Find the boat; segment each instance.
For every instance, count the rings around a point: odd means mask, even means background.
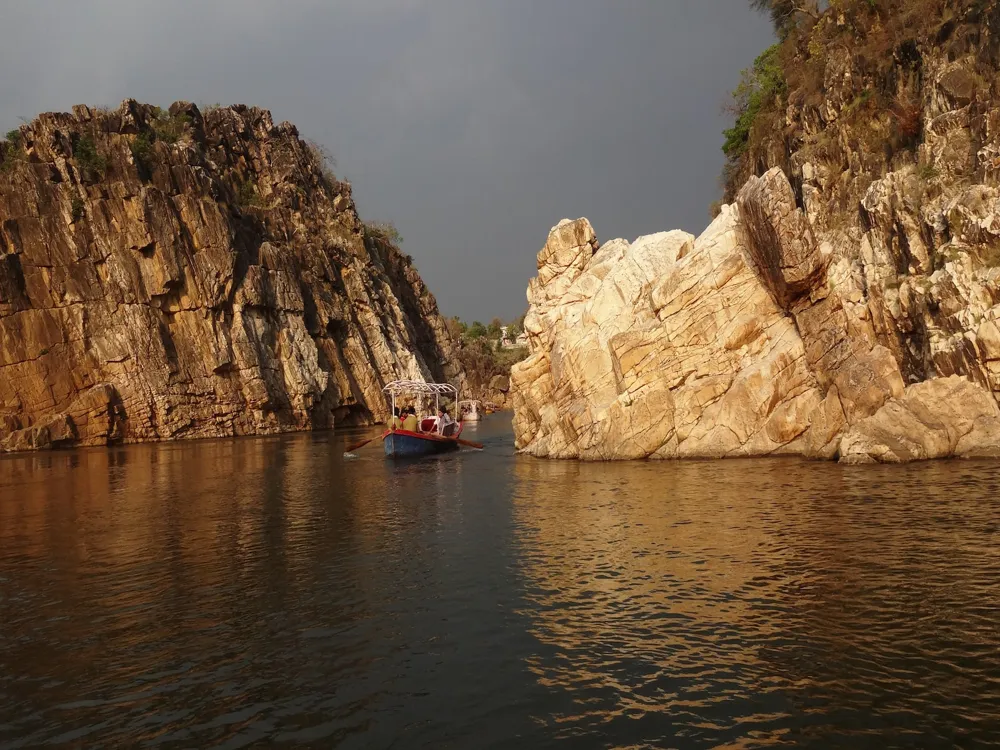
[[[464,400],[459,402],[459,412],[463,423],[468,422],[472,423],[480,421],[482,419],[484,411],[482,402],[475,400]]]
[[[423,418],[420,423],[419,430],[415,432],[391,427],[382,436],[385,455],[391,458],[415,458],[455,451],[460,448],[459,437],[464,426],[462,421],[447,426],[445,435],[440,435],[433,431],[437,428],[437,416]],[[390,401],[391,413],[395,413],[398,401],[420,402],[421,406],[433,399],[435,416],[440,406],[442,398],[453,400],[458,403],[458,391],[454,386],[444,383],[429,383],[417,381],[401,380],[390,383],[383,389]]]
[[[500,407],[496,404],[492,402],[486,402],[484,405],[484,411],[486,415],[490,415],[500,411]]]
[[[457,441],[458,435],[447,437],[423,433],[415,433],[402,430],[389,430],[383,437],[383,444],[386,457],[394,458],[415,458],[445,453],[458,450],[461,446]]]

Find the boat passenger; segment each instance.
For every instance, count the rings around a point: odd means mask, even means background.
[[[402,429],[411,432],[419,432],[419,426],[414,406],[411,406],[406,409],[406,415],[402,423]]]
[[[391,421],[391,429],[396,430],[401,429],[402,421],[400,417],[400,411],[399,407],[393,407],[393,415]]]
[[[453,430],[454,421],[450,416],[446,408],[439,408],[437,422],[435,431],[442,436],[446,436],[451,434]]]

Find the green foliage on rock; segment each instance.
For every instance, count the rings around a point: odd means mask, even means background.
[[[334,187],[338,181],[335,174],[336,164],[336,160],[331,151],[325,146],[313,140],[305,141],[306,147],[316,164],[328,187]]]
[[[812,18],[817,18],[820,12],[816,0],[749,0],[752,8],[769,14],[776,31],[780,36],[784,36],[794,27],[800,16],[806,16]],[[875,0],[865,0],[871,4]]]
[[[929,55],[958,62],[943,83],[974,109],[989,105],[997,85],[995,54],[983,52],[970,56],[987,28],[992,35],[999,6],[996,0],[748,0],[751,6],[770,15],[779,41],[761,54],[743,76],[727,109],[734,115],[732,125],[725,130],[723,147],[727,160],[723,176],[724,202],[731,202],[747,179],[777,165],[791,175],[800,163],[810,163],[836,175],[850,166],[857,199],[870,180],[907,162],[919,166],[917,155],[924,138],[924,90],[931,77],[924,64]],[[936,179],[928,168],[921,175],[926,179]]]
[[[364,222],[363,226],[364,236],[367,241],[398,246],[403,242],[403,237],[392,222]]]
[[[502,335],[503,321],[498,318],[494,318],[488,325],[486,328],[486,336],[492,340],[499,340]]]
[[[85,202],[78,194],[72,198],[71,206],[72,220],[76,222],[82,219],[85,213]]]
[[[90,178],[104,178],[108,165],[107,159],[99,153],[96,143],[90,135],[85,135],[78,139],[74,147],[74,155],[81,170]]]
[[[138,134],[130,144],[130,150],[137,166],[144,172],[150,172],[152,167],[152,160],[153,146],[155,138],[155,133],[149,132],[143,132]]]
[[[170,115],[158,109],[158,114],[149,124],[157,139],[169,144],[177,143],[184,134],[192,119],[186,114],[181,113],[174,115]]]
[[[775,44],[758,57],[751,68],[744,70],[740,84],[732,93],[732,103],[729,108],[736,118],[733,126],[724,131],[725,141],[722,149],[729,159],[738,158],[746,149],[754,124],[763,109],[776,106],[777,99],[786,91],[785,78],[780,58],[781,44]]]
[[[240,207],[245,208],[258,208],[262,206],[263,202],[257,188],[251,180],[247,179],[238,183],[237,190],[237,202]]]
[[[14,129],[6,133],[4,141],[0,141],[0,173],[7,173],[12,171],[16,165],[27,161],[27,155],[25,151],[23,139],[19,129]]]

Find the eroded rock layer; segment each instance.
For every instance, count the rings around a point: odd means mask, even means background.
[[[356,213],[349,184],[335,180],[314,148],[301,141],[293,124],[274,124],[267,111],[239,106],[203,112],[193,105],[178,102],[167,112],[129,100],[116,112],[77,107],[72,114],[44,114],[0,145],[0,447],[9,451],[63,445],[272,433],[370,422],[386,417],[382,384],[396,378],[455,380],[450,340],[434,300],[410,263],[383,233],[367,230]]]
[[[588,221],[564,222],[551,233],[529,291],[531,357],[511,374],[517,446],[536,456],[599,459],[796,454],[858,462],[1000,455],[1000,80],[1000,2],[943,0],[934,4],[845,2],[825,4],[793,16],[766,76],[773,86],[726,181],[729,202],[701,238],[677,232],[600,245]]]
[[[865,274],[877,273],[878,260],[844,256],[814,231],[780,168],[749,181],[733,206],[727,206],[700,238],[678,231],[600,245],[587,219],[561,222],[538,257],[539,274],[528,290],[530,309],[524,325],[530,336],[531,357],[514,368],[511,378],[517,448],[536,456],[601,460],[654,458],[798,455],[858,462],[1000,455],[1000,415],[993,391],[1000,388],[995,373],[998,307],[993,305],[996,272],[955,260],[925,277],[929,292],[940,294],[950,322],[967,321],[949,336],[960,340],[963,357],[926,357],[915,367],[911,342],[898,333],[922,323],[926,337],[933,337],[930,320],[916,321],[865,283]]]

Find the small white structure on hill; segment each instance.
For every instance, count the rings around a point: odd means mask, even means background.
[[[500,342],[503,349],[510,349],[522,347],[526,347],[528,343],[526,333],[522,332],[515,336],[510,330],[510,326],[501,326],[501,335]]]

